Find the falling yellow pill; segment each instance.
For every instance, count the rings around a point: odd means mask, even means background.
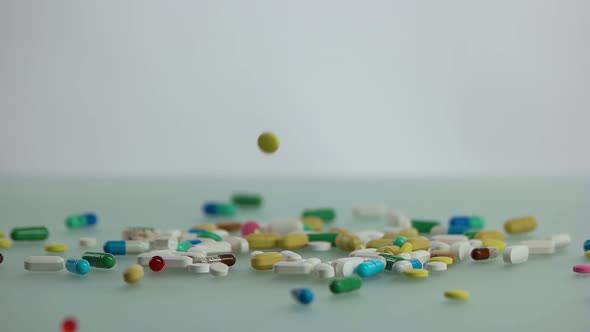
[[[462,301],[468,300],[469,296],[469,292],[468,292],[464,290],[455,289],[451,289],[444,292],[444,296],[447,298],[455,300],[464,300]]]
[[[144,274],[144,270],[142,266],[138,264],[135,264],[130,266],[124,271],[123,276],[124,279],[126,283],[130,284],[134,284],[138,282],[143,278]]]
[[[66,244],[62,243],[51,243],[46,245],[45,246],[45,250],[48,252],[52,252],[57,253],[64,252],[68,249],[67,248]]]
[[[590,258],[590,250],[586,251],[585,252],[585,256],[588,258]]]
[[[260,149],[264,152],[269,154],[273,153],[277,151],[279,147],[279,142],[278,137],[274,134],[270,132],[264,132],[258,137],[258,141],[257,142]]]
[[[8,248],[12,246],[12,241],[8,239],[1,239],[0,237],[0,248]]]

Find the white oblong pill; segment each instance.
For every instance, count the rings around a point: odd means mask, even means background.
[[[516,264],[523,263],[527,261],[529,256],[529,248],[525,245],[514,245],[506,247],[503,253],[503,259],[505,263],[510,264]]]
[[[97,244],[97,240],[96,238],[88,237],[81,237],[79,240],[79,246],[82,247],[88,248],[91,247],[95,247]]]
[[[529,255],[540,254],[553,254],[555,251],[555,242],[551,240],[529,240],[525,241],[521,241],[520,244],[529,247]]]
[[[229,232],[227,230],[221,229],[215,229],[217,230],[213,230],[212,233],[216,234],[221,237],[223,238],[229,236]]]
[[[455,254],[456,258],[460,261],[464,260],[470,257],[471,252],[473,248],[470,242],[456,242],[451,245],[450,250],[453,254]]]
[[[336,264],[335,268],[335,272],[337,277],[347,277],[352,275],[355,271],[356,267],[364,261],[362,258],[360,261],[356,260],[352,260],[342,261]]]
[[[188,271],[194,273],[209,273],[210,269],[210,264],[208,263],[194,263],[188,265]]]
[[[413,268],[412,264],[408,261],[404,260],[403,261],[399,261],[394,263],[392,269],[394,271],[401,274],[402,273],[405,271]]]
[[[313,251],[330,251],[332,247],[332,246],[331,242],[327,241],[312,241],[308,243],[308,247]]]
[[[212,242],[204,242],[188,248],[197,248],[192,250],[204,249],[204,251],[206,251],[208,255],[213,255],[225,253],[230,253],[232,252],[232,248],[230,243],[225,241],[216,241]]]
[[[153,250],[155,251],[151,251],[143,253],[142,253],[136,256],[137,262],[137,264],[144,266],[150,265],[149,264],[149,262],[153,256],[163,256],[172,254],[174,252],[171,250]]]
[[[379,254],[376,250],[378,249],[374,248],[368,248],[366,249],[358,249],[353,251],[349,253],[349,257],[365,257],[370,256],[368,257],[378,256]]]
[[[470,240],[464,235],[456,234],[458,235],[452,234],[447,234],[445,235],[435,235],[431,237],[431,241],[441,241],[451,245],[456,242],[462,242]]]
[[[436,240],[432,240],[434,241],[430,241],[430,249],[433,250],[446,250],[444,251],[450,250],[450,246],[451,247],[448,243],[442,241]]]
[[[411,227],[411,221],[409,217],[408,217],[404,214],[398,211],[392,210],[391,210],[387,212],[386,217],[387,224],[391,226],[399,227],[403,229]]]
[[[283,234],[296,233],[302,233],[304,230],[304,225],[301,219],[294,218],[288,218],[284,219],[280,219],[274,220],[265,227],[267,232]]]
[[[333,266],[327,263],[320,263],[322,264],[318,264],[313,270],[313,275],[319,279],[331,279],[335,277],[335,270]]]
[[[437,235],[443,235],[448,234],[448,227],[443,225],[438,225],[433,227],[432,227],[429,234],[432,236]]]
[[[412,258],[410,253],[398,253],[397,256],[402,258],[406,260],[408,260]]]
[[[352,214],[355,218],[360,219],[370,219],[381,218],[387,215],[388,211],[387,206],[380,204],[362,204],[352,208]]]
[[[225,264],[219,262],[215,262],[215,263],[210,264],[209,270],[210,274],[215,275],[213,276],[220,277],[227,276],[229,269],[229,267]]]
[[[284,250],[280,252],[280,253],[285,261],[297,261],[302,259],[302,256],[292,251],[288,250]]]
[[[294,262],[290,261],[281,261],[283,262],[278,262],[273,265],[273,272],[277,274],[284,275],[302,275],[311,274],[313,266],[310,263],[303,261]]]
[[[151,241],[150,242],[150,249],[153,250],[164,250],[168,249],[175,250],[178,246],[178,240],[175,238],[168,236],[161,236]]]
[[[552,240],[555,244],[555,248],[557,249],[561,249],[566,247],[570,245],[571,243],[571,238],[569,234],[565,233],[560,233],[562,234],[556,234],[548,237],[544,240]]]
[[[232,252],[237,254],[240,253],[245,253],[249,251],[249,244],[247,240],[241,237],[235,236],[228,236],[224,238],[224,241],[230,243]]]
[[[185,268],[189,265],[193,263],[193,259],[191,257],[183,255],[178,255],[172,254],[170,255],[162,256],[165,262],[165,267],[168,268]]]
[[[31,271],[59,271],[64,269],[64,259],[59,256],[27,256],[24,261],[24,269]]]
[[[257,255],[260,254],[265,253],[262,251],[253,251],[250,253],[250,257],[252,258]]]
[[[315,266],[322,263],[321,259],[313,257],[311,258],[305,259],[305,263],[306,262],[312,265],[312,267],[316,267]]]
[[[418,259],[424,264],[430,260],[430,252],[429,252],[425,250],[418,250],[410,253],[411,258],[416,258]]]
[[[187,248],[187,253],[191,253],[200,255],[201,256],[206,256],[208,255],[207,248],[203,246],[200,246],[200,243],[199,245],[189,246],[188,250]]]
[[[190,251],[184,252],[180,252],[174,251],[170,254],[174,255],[190,257],[194,262],[194,259],[199,258],[204,258],[207,256],[207,252],[197,251],[188,252]]]
[[[483,247],[483,241],[479,239],[471,239],[468,241],[470,245],[474,248]]]
[[[429,262],[424,265],[424,266],[426,270],[431,271],[446,271],[447,269],[447,264],[446,264],[442,262]]]

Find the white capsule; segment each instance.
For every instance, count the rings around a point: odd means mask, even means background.
[[[461,242],[468,241],[468,238],[464,235],[447,234],[445,235],[435,235],[431,237],[431,241],[441,241],[451,245],[456,242]]]
[[[31,271],[59,271],[64,269],[64,259],[59,256],[27,256],[24,261],[24,269]]]
[[[503,259],[505,263],[510,264],[517,264],[525,262],[528,260],[529,252],[529,248],[525,245],[515,245],[506,247],[503,253]]]
[[[278,262],[273,265],[273,270],[275,274],[288,275],[302,275],[311,274],[313,266],[309,263],[304,261],[281,261],[283,262]]]
[[[335,277],[335,270],[333,266],[327,263],[321,263],[314,267],[313,272],[314,276],[318,278],[319,279],[331,279]]]
[[[250,257],[252,258],[257,255],[260,254],[265,253],[262,251],[253,251],[250,253]]]
[[[411,253],[398,253],[396,256],[400,257],[406,260],[408,260],[412,258],[410,254]]]
[[[307,244],[309,248],[313,251],[330,251],[332,246],[331,242],[327,241],[312,241]]]
[[[378,249],[374,248],[369,248],[365,249],[358,249],[353,251],[349,253],[349,257],[372,257],[377,256],[380,254],[379,253],[375,251]]]
[[[399,227],[403,229],[411,227],[411,221],[409,217],[398,211],[392,210],[390,210],[386,215],[387,224],[391,226]]]
[[[232,253],[232,248],[230,243],[225,241],[215,241],[213,242],[203,242],[198,244],[194,246],[189,247],[188,251],[189,250],[195,251],[196,250],[202,249],[206,251],[207,255],[213,255],[227,253]]]
[[[190,272],[200,274],[209,273],[210,269],[210,264],[208,263],[193,263],[188,266],[187,269]]]
[[[96,238],[86,237],[81,237],[79,240],[79,246],[82,247],[86,248],[95,247],[97,244],[97,240]]]
[[[306,260],[304,261],[310,264],[314,267],[317,265],[322,263],[322,261],[318,258],[313,257],[313,258],[304,259]]]
[[[547,237],[545,240],[552,240],[555,244],[555,248],[559,250],[568,246],[571,244],[571,238],[569,234],[565,233],[560,233],[562,234],[558,234]]]
[[[302,259],[302,256],[292,251],[288,250],[284,250],[280,252],[280,253],[285,261],[297,261]]]
[[[442,225],[439,225],[432,227],[429,234],[432,236],[437,235],[444,235],[448,234],[448,229],[446,226]]]
[[[451,247],[448,243],[442,241],[436,240],[432,240],[434,241],[430,241],[430,249],[433,250],[450,250],[450,246]]]
[[[375,205],[367,204],[357,206],[352,208],[352,213],[355,218],[362,219],[370,219],[381,218],[387,215],[388,209],[386,206],[379,204],[373,204]]]
[[[137,264],[144,266],[150,265],[149,264],[149,262],[153,256],[160,256],[169,255],[173,253],[173,251],[171,250],[154,250],[156,251],[151,251],[143,253],[140,254],[136,256],[137,262]]]
[[[365,260],[357,257],[349,257],[345,258],[341,258],[331,262],[334,267],[336,276],[339,277],[346,277],[351,276],[354,272],[357,266]]]
[[[163,250],[168,249],[175,250],[178,246],[178,240],[175,238],[168,236],[161,236],[151,241],[150,242],[150,249],[153,250]]]
[[[425,250],[418,250],[410,253],[410,257],[419,259],[422,263],[423,264],[429,261],[430,259],[430,252],[429,252]]]
[[[283,234],[296,233],[300,233],[304,231],[304,227],[303,223],[300,219],[296,219],[290,218],[292,219],[279,219],[273,221],[264,228],[267,232]]]
[[[247,240],[241,237],[235,236],[228,236],[224,238],[224,241],[230,243],[232,253],[238,254],[240,253],[244,253],[248,252],[249,248],[249,244]]]
[[[182,255],[176,255],[172,254],[170,255],[160,256],[164,259],[166,268],[185,268],[189,265],[193,263],[193,258]]]
[[[210,264],[209,271],[213,276],[220,277],[227,276],[229,269],[229,267],[225,264],[219,262],[215,262],[215,263]]]
[[[483,245],[483,241],[479,239],[471,239],[468,241],[470,245],[474,248],[482,247]]]
[[[450,248],[450,251],[456,256],[457,260],[461,261],[466,259],[470,257],[471,252],[473,248],[469,242],[463,241],[465,242],[457,242],[452,244]]]
[[[392,270],[396,272],[401,274],[402,273],[405,271],[413,268],[412,264],[408,261],[404,260],[402,261],[398,261],[393,264]]]
[[[447,269],[447,264],[446,264],[442,262],[438,262],[434,261],[436,262],[429,262],[424,265],[425,269],[429,271],[446,271]]]
[[[527,246],[529,249],[529,253],[530,255],[539,254],[553,254],[555,251],[555,242],[551,240],[529,240],[527,241],[521,241],[520,244],[523,245]]]
[[[229,232],[227,230],[221,229],[216,229],[211,232],[223,238],[229,236]]]

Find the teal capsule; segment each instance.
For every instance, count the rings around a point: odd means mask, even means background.
[[[65,223],[68,228],[79,228],[90,227],[96,225],[98,219],[95,213],[84,213],[84,214],[74,215],[70,216],[65,219]]]

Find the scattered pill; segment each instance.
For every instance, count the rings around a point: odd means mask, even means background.
[[[3,262],[4,258],[2,254],[0,252],[0,264]]]
[[[163,270],[166,264],[164,259],[160,256],[153,256],[150,260],[148,265],[151,271],[158,272],[162,270]]]
[[[574,265],[572,269],[574,273],[586,274],[590,273],[590,265],[587,265],[582,264],[578,265]]]
[[[193,263],[206,263],[210,264],[217,263],[222,263],[228,266],[232,266],[236,263],[236,259],[234,255],[232,254],[221,254],[219,255],[215,255],[203,257],[194,257],[193,261],[195,262]],[[168,265],[168,260],[167,263]]]
[[[555,242],[551,240],[529,240],[525,241],[521,241],[520,244],[529,247],[529,255],[544,254],[553,254],[555,251]]]
[[[188,271],[193,273],[202,274],[209,273],[210,269],[210,264],[208,263],[193,263],[188,266]]]
[[[316,209],[310,209],[303,211],[302,216],[303,218],[308,217],[316,217],[320,218],[325,222],[331,222],[335,219],[336,215],[335,211],[333,209],[329,208],[318,208]]]
[[[429,273],[428,272],[427,270],[421,269],[408,269],[403,272],[404,275],[411,278],[427,278]]]
[[[442,271],[446,271],[447,269],[447,264],[443,263],[445,262],[435,261],[429,261],[431,262],[427,262],[424,266],[425,269],[429,271],[435,271],[437,272]]]
[[[571,239],[570,235],[566,233],[561,233],[563,234],[558,234],[547,237],[545,240],[552,240],[555,244],[555,248],[559,250],[564,248],[570,245],[571,243]]]
[[[449,289],[451,290],[447,290],[444,292],[444,296],[449,299],[465,301],[469,299],[469,292],[465,291],[466,290],[454,289]]]
[[[62,243],[52,243],[45,245],[45,251],[49,252],[58,253],[64,252],[67,251],[67,247],[66,244]]]
[[[333,280],[330,285],[331,292],[335,294],[339,294],[354,291],[360,289],[362,285],[362,281],[360,277],[356,276],[352,276],[350,277]]]
[[[372,240],[366,243],[365,246],[368,248],[378,248],[386,246],[392,245],[392,239],[388,239],[384,238],[386,239],[378,239]]]
[[[61,324],[61,328],[62,332],[76,332],[77,330],[78,323],[77,322],[74,318],[70,317],[68,317],[64,319]]]
[[[439,256],[437,257],[432,257],[430,260],[430,262],[440,262],[448,265],[452,265],[453,264],[453,260],[451,257]]]
[[[401,212],[393,210],[391,210],[387,213],[386,218],[386,220],[388,225],[402,228],[407,228],[411,226],[411,219]]]
[[[97,244],[97,240],[96,238],[86,237],[81,237],[79,240],[79,246],[85,248],[95,247]]]
[[[382,205],[360,205],[352,208],[352,212],[353,216],[360,219],[370,219],[381,218],[385,216],[388,212],[387,206]]]
[[[229,243],[231,248],[231,252],[236,253],[247,253],[249,250],[249,244],[247,240],[243,238],[236,236],[229,236],[224,238],[224,242],[225,241]]]
[[[312,216],[307,216],[309,217],[304,217],[302,218],[304,225],[310,226],[311,230],[318,232],[322,231],[324,224],[323,220],[321,218]]]
[[[533,231],[537,226],[537,219],[532,216],[527,216],[521,217],[514,218],[507,220],[504,224],[504,229],[507,233],[512,234],[518,234],[527,233]]]
[[[302,260],[302,256],[292,251],[288,250],[284,250],[279,253],[283,256],[283,260],[288,261],[298,261]]]
[[[586,251],[590,250],[590,239],[588,240],[586,240],[583,245],[584,251]]]
[[[265,253],[261,253],[251,258],[251,265],[254,269],[259,270],[271,270],[274,264],[283,260],[283,256],[278,252],[269,252]]]
[[[396,236],[393,240],[393,245],[400,247],[403,246],[408,239],[407,237],[403,236]]]
[[[145,252],[149,250],[149,243],[142,241],[132,240],[127,241],[108,241],[104,244],[103,248],[104,252],[109,253],[115,255],[138,254]]]
[[[451,246],[445,242],[434,240],[435,241],[430,241],[430,249],[433,250],[450,250]]]
[[[90,266],[97,268],[108,269],[113,268],[116,263],[115,257],[111,254],[107,253],[95,252],[86,252],[82,255],[82,259],[83,259],[89,262]]]
[[[332,243],[327,241],[310,241],[312,242],[308,242],[308,247],[313,251],[330,251],[332,246]]]
[[[135,264],[130,266],[124,271],[123,276],[125,282],[129,284],[135,284],[141,280],[143,278],[144,274],[144,270],[142,266],[138,264]]]
[[[281,261],[273,264],[273,273],[281,275],[304,275],[311,274],[313,267],[313,265],[307,262],[303,261]]]
[[[213,276],[220,277],[227,276],[228,274],[229,269],[228,265],[225,264],[220,262],[215,262],[211,264],[210,265],[210,272]]]
[[[412,263],[406,260],[401,260],[396,262],[395,262],[392,267],[392,270],[398,273],[402,273],[405,272],[405,271],[413,268]]]
[[[357,266],[364,262],[364,258],[354,257],[348,257],[346,258],[340,258],[332,262],[333,267],[334,266],[336,277],[347,277],[353,275],[355,271]]]
[[[499,252],[498,248],[492,247],[489,248],[485,247],[479,247],[481,248],[476,248],[472,249],[471,254],[472,259],[480,261],[481,260],[485,260],[492,259],[498,256]]]
[[[411,255],[408,253],[401,253],[401,252],[398,254],[396,255],[398,256],[406,260],[407,260],[411,259]]]
[[[240,231],[242,226],[242,225],[240,222],[236,221],[223,221],[225,222],[221,222],[217,223],[217,228],[225,230],[229,232],[233,232]]]
[[[503,261],[508,264],[518,264],[526,262],[528,260],[529,252],[529,247],[522,245],[515,245],[506,247],[503,254]]]
[[[64,259],[59,256],[27,256],[24,261],[24,269],[31,271],[59,271],[64,269]]]
[[[372,259],[363,262],[358,265],[355,270],[356,274],[363,278],[365,278],[376,275],[380,273],[385,269],[385,262],[381,259]]]
[[[241,224],[241,235],[243,236],[247,236],[257,232],[260,228],[260,226],[257,222],[253,221],[247,221]]]
[[[312,265],[312,267],[318,266],[317,265],[322,263],[322,261],[318,258],[313,257],[311,258],[305,259],[305,263],[306,262]]]
[[[504,251],[505,247],[506,247],[506,243],[500,240],[492,239],[485,239],[481,242],[483,242],[483,246],[488,247],[493,247],[497,248],[500,252]]]
[[[90,227],[95,226],[98,220],[96,214],[89,212],[86,213],[69,216],[65,219],[65,225],[69,228],[79,228]]]
[[[265,133],[260,134],[257,140],[257,142],[259,149],[263,152],[267,154],[270,154],[274,153],[278,150],[279,146],[279,140],[277,136],[273,133],[269,132],[263,132]]]
[[[430,240],[435,240],[444,242],[450,245],[451,245],[457,242],[464,242],[470,240],[464,235],[440,234],[442,235],[436,235],[432,236]]]
[[[335,270],[333,266],[327,263],[320,263],[313,268],[313,274],[319,279],[331,279],[335,277]]]
[[[429,261],[431,257],[431,253],[429,251],[423,250],[417,250],[410,253],[411,258],[414,258],[420,260],[422,263],[423,264]]]
[[[339,234],[336,238],[335,244],[339,249],[350,252],[351,251],[362,248],[361,242],[359,237],[354,235],[346,234]]]
[[[470,255],[473,248],[473,246],[469,243],[471,242],[456,242],[451,245],[450,250],[455,256],[457,260],[461,261],[467,259]],[[480,247],[484,244],[480,243],[479,243],[478,247]]]
[[[34,227],[24,227],[14,228],[11,232],[11,236],[12,240],[17,241],[33,241],[44,240],[48,238],[49,232],[47,228],[43,226],[36,226]]]
[[[216,216],[232,216],[236,214],[236,209],[235,205],[229,203],[215,202],[205,202],[202,207],[202,211],[205,215]]]
[[[306,288],[296,288],[291,290],[291,296],[298,302],[305,305],[309,304],[313,301],[314,297],[313,293],[310,289]]]
[[[6,239],[0,238],[0,248],[10,248],[12,245],[12,241],[8,239]]]
[[[234,205],[241,207],[258,207],[262,205],[262,198],[260,195],[251,193],[236,193],[232,195],[231,200]]]
[[[72,273],[76,274],[83,275],[87,274],[90,270],[90,266],[89,262],[84,259],[70,258],[66,260],[65,264],[66,270]]]
[[[257,234],[252,234],[246,237],[246,241],[247,240],[251,249],[271,249],[277,247],[276,243],[282,236],[276,233],[255,233]]]
[[[429,233],[433,227],[440,225],[439,221],[426,220],[422,220],[412,219],[411,221],[411,225],[414,229],[415,227],[419,233]]]
[[[304,233],[293,233],[291,234],[287,234],[282,236],[282,238],[278,239],[276,243],[277,246],[283,249],[295,249],[304,247],[309,243],[308,235]]]
[[[454,216],[449,219],[449,227],[454,226],[465,228],[467,230],[479,230],[484,228],[485,222],[483,218],[479,216]]]
[[[449,225],[447,228],[447,233],[457,235],[466,233],[470,229],[466,226],[460,225]]]
[[[497,240],[504,241],[505,236],[503,235],[505,234],[500,231],[494,230],[488,230],[484,231],[480,231],[476,233],[475,232],[474,238],[482,240],[487,239],[493,239]]]

